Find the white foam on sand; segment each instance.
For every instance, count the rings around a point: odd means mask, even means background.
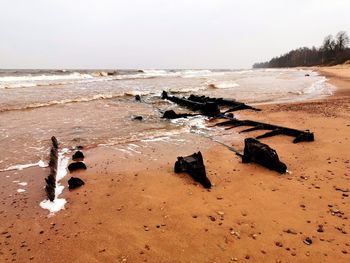
[[[29,183],[26,182],[19,182],[18,185],[25,186]]]
[[[50,211],[50,215],[52,215],[59,211],[63,209],[67,201],[63,198],[58,198],[61,193],[63,192],[64,186],[59,183],[59,181],[63,178],[64,178],[67,173],[67,168],[69,160],[70,159],[64,156],[68,151],[68,149],[63,149],[59,152],[58,157],[58,161],[56,179],[55,197],[54,201],[51,202],[51,201],[47,199],[42,201],[40,204],[41,207]]]
[[[24,189],[17,189],[17,192],[20,193],[27,191]]]
[[[334,90],[335,90],[335,87],[327,82],[327,78],[323,77],[320,77],[322,78],[318,80],[311,85],[305,88],[301,91],[301,95],[332,95]]]
[[[0,170],[0,172],[10,171],[15,170],[21,170],[32,167],[38,166],[42,168],[44,168],[48,166],[47,164],[46,164],[41,160],[36,163],[24,164],[14,165],[2,170]]]

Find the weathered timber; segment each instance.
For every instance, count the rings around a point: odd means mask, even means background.
[[[255,139],[251,138],[247,138],[244,142],[245,143],[244,152],[242,158],[242,163],[247,163],[254,162],[263,166],[271,170],[276,171],[283,175],[287,170],[287,166],[282,162],[279,159],[277,152],[266,144],[262,143]]]
[[[206,175],[205,165],[204,167],[203,158],[201,152],[199,152],[185,157],[177,157],[177,161],[175,163],[174,169],[175,173],[187,172],[195,181],[200,183],[204,188],[211,188],[212,184]]]
[[[173,96],[169,96],[166,91],[162,91],[162,99],[166,99],[175,103],[181,106],[187,107],[188,108],[194,111],[199,111],[204,115],[211,117],[212,117],[216,116],[220,114],[220,110],[217,104],[210,102],[200,103],[202,102],[196,102],[185,98],[181,98]]]
[[[214,103],[219,106],[226,106],[231,107],[230,109],[225,112],[230,112],[239,110],[250,109],[256,111],[261,111],[261,110],[246,104],[245,103],[234,100],[225,99],[221,98],[215,98],[203,96],[197,96],[192,94],[192,95],[189,96],[188,99],[189,100],[202,103],[210,102]]]
[[[314,141],[314,134],[308,130],[303,131],[295,129],[264,123],[255,121],[247,120],[239,120],[235,118],[231,118],[227,121],[216,124],[216,126],[230,126],[230,128],[245,126],[252,126],[253,128],[246,129],[241,131],[241,133],[249,132],[259,130],[270,130],[270,131],[256,137],[258,139],[269,137],[277,135],[285,135],[295,137],[292,143],[296,143],[304,141]]]
[[[49,174],[45,180],[46,184],[45,189],[47,196],[50,201],[53,201],[55,198],[56,178],[57,169],[58,161],[58,142],[57,140],[53,135],[51,139],[52,144],[50,152],[49,168],[50,170]]]
[[[68,181],[69,189],[72,189],[70,190],[80,187],[85,184],[83,180],[79,178],[75,177],[71,177]]]
[[[68,170],[71,172],[73,172],[79,170],[86,170],[87,168],[85,164],[86,163],[80,162],[72,162],[74,163],[70,163],[68,166]]]
[[[165,111],[162,117],[163,118],[169,119],[186,118],[191,116],[195,116],[198,114],[188,114],[186,113],[182,114],[178,114],[174,111],[172,110],[168,110],[166,111]]]
[[[58,145],[59,145],[57,140],[55,136],[52,136],[51,139],[53,148],[58,149]]]
[[[133,121],[134,120],[142,121],[143,119],[143,117],[141,116],[137,116],[133,117]]]
[[[82,151],[79,150],[75,152],[72,157],[72,160],[77,161],[83,161],[84,159],[84,155]]]

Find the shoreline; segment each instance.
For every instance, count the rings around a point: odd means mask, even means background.
[[[261,140],[276,150],[280,158],[292,173],[281,176],[277,173],[254,164],[242,164],[240,158],[226,148],[196,134],[182,135],[186,141],[152,142],[142,155],[129,156],[111,147],[99,147],[84,151],[88,167],[86,171],[75,174],[87,183],[73,192],[65,188],[61,196],[67,200],[66,209],[49,218],[47,211],[40,208],[39,203],[45,199],[44,180],[47,169],[31,168],[21,171],[2,173],[0,218],[6,223],[0,227],[2,247],[0,251],[0,261],[8,262],[15,258],[17,262],[42,262],[50,258],[50,262],[60,262],[64,259],[73,262],[299,262],[333,262],[336,257],[338,262],[348,262],[350,258],[349,219],[350,210],[348,192],[350,176],[348,150],[350,146],[350,74],[350,69],[328,68],[314,68],[328,78],[330,83],[337,87],[335,94],[319,100],[284,104],[261,105],[262,112],[239,112],[240,119],[252,119],[315,132],[315,142],[293,144],[291,137],[277,136]],[[202,150],[208,176],[214,185],[210,192],[194,183],[187,174],[173,174],[173,166],[177,156],[192,154],[192,152]],[[235,148],[242,150],[242,139],[237,140],[236,134],[240,129],[232,129],[232,143]],[[25,193],[16,193],[18,186],[17,180],[28,183]],[[303,241],[308,237],[314,242],[307,246]],[[66,186],[69,175],[61,181]],[[253,132],[248,136],[256,136],[260,132]],[[325,232],[318,232],[320,224]]]

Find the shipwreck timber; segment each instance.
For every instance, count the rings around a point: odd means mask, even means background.
[[[287,170],[287,166],[282,162],[279,159],[277,152],[266,144],[262,143],[255,139],[251,138],[247,138],[244,142],[245,145],[242,160],[243,163],[248,163],[253,162],[261,165],[271,170],[277,171],[281,174],[285,174]]]
[[[285,135],[289,136],[294,137],[293,143],[296,143],[304,141],[314,141],[314,134],[308,130],[304,131],[270,124],[255,121],[247,120],[239,120],[235,118],[231,118],[227,121],[216,124],[216,126],[231,126],[228,128],[234,128],[244,126],[253,126],[240,132],[243,133],[260,130],[270,130],[270,131],[256,137],[256,139],[266,138],[277,135]]]
[[[201,152],[200,152],[184,157],[177,157],[178,160],[175,163],[174,169],[175,173],[187,172],[195,181],[200,183],[204,188],[211,188],[212,185],[210,181],[206,175],[206,172]]]
[[[234,100],[225,99],[221,98],[215,98],[204,96],[198,96],[191,94],[188,98],[188,100],[194,101],[196,102],[205,103],[209,102],[214,103],[219,106],[224,106],[231,107],[230,109],[225,112],[231,112],[241,110],[248,109],[256,111],[261,111],[261,110],[246,104],[245,103]]]
[[[50,201],[53,201],[55,198],[56,178],[58,162],[58,142],[57,140],[53,135],[51,139],[52,144],[50,152],[50,156],[49,167],[50,171],[48,176],[45,179],[46,184],[45,189],[47,196]]]
[[[173,96],[169,96],[167,92],[163,90],[162,95],[162,99],[166,99],[179,105],[190,109],[194,111],[199,111],[204,115],[211,117],[212,117],[216,116],[220,114],[220,110],[217,104],[210,102],[200,103],[202,102],[196,102],[185,98],[181,98]]]

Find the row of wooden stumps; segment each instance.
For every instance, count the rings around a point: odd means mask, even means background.
[[[163,91],[161,98],[166,99],[192,110],[201,112],[198,114],[188,114],[186,113],[178,114],[172,110],[164,112],[163,117],[168,119],[183,118],[196,115],[203,115],[211,117],[226,119],[226,121],[217,124],[214,126],[228,126],[228,129],[244,126],[252,127],[241,131],[243,133],[259,130],[266,130],[269,131],[254,138],[247,138],[244,142],[244,150],[242,154],[234,150],[237,155],[241,156],[243,163],[247,163],[254,162],[267,168],[283,174],[287,172],[287,165],[280,161],[277,152],[266,144],[259,141],[257,139],[269,137],[277,135],[285,135],[294,137],[293,143],[305,141],[314,141],[314,134],[308,130],[304,131],[250,120],[239,120],[235,118],[231,112],[239,110],[249,109],[256,111],[261,110],[238,101],[219,98],[214,98],[203,96],[190,95],[188,98],[182,97],[169,96],[167,92]],[[212,184],[206,174],[202,154],[200,152],[184,157],[178,157],[174,169],[175,173],[186,172],[196,181],[203,185],[206,188],[210,188]],[[227,111],[221,112],[220,106],[229,107]],[[233,149],[231,146],[227,148]]]
[[[49,175],[45,179],[46,184],[45,189],[47,197],[52,203],[55,199],[56,180],[59,158],[59,144],[55,136],[51,136],[51,145],[49,162],[48,167],[49,165]],[[83,170],[88,169],[83,161],[84,159],[84,155],[79,149],[73,154],[72,158],[73,162],[68,166],[68,169],[71,173],[75,171],[83,169]],[[79,178],[75,177],[71,177],[68,181],[69,189],[74,189],[81,186],[85,184],[84,181]]]

